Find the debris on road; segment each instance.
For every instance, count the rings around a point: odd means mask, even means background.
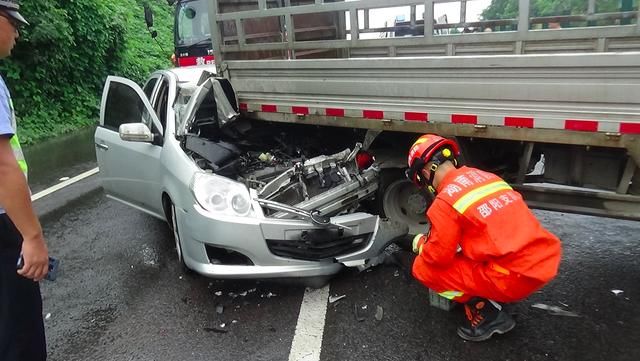
[[[617,296],[623,293],[625,291],[617,289],[614,289],[610,291],[612,292],[612,293]]]
[[[230,332],[228,330],[223,328],[224,326],[224,324],[220,325],[222,326],[210,327],[204,327],[203,330],[207,332],[222,333],[226,333]]]
[[[45,317],[45,321],[46,320],[50,319],[51,315],[51,313],[47,313]]]
[[[329,303],[332,304],[342,299],[346,298],[346,295],[334,296],[330,295],[329,298]]]
[[[536,303],[531,306],[533,308],[537,308],[543,310],[545,310],[549,312],[549,314],[558,316],[575,317],[581,317],[578,314],[570,311],[565,310],[557,306],[552,306],[540,303]]]
[[[59,178],[59,181],[65,181],[70,179],[71,178],[66,176],[64,177]]]
[[[381,321],[383,318],[384,311],[382,307],[378,305],[376,307],[375,319],[378,321]]]
[[[222,291],[216,291],[214,294],[217,296],[221,296],[222,295]]]
[[[361,312],[360,310],[362,309],[363,310],[367,308],[367,305],[361,306],[357,304],[354,304],[354,315],[357,321],[360,322],[365,321],[365,317],[364,316]]]

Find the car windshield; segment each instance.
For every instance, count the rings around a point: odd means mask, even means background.
[[[176,46],[190,46],[210,39],[210,33],[208,13],[208,6],[206,0],[195,0],[191,1],[182,1],[177,5],[176,14]]]
[[[175,130],[180,130],[182,126],[182,123],[186,120],[187,116],[187,107],[191,97],[197,88],[196,84],[188,83],[178,83],[175,105],[174,103],[174,109],[176,113],[175,126]],[[179,131],[175,134],[178,135]]]

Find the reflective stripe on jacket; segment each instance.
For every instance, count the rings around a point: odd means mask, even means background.
[[[17,129],[16,120],[13,103],[8,89],[2,77],[0,75],[0,134],[7,136],[11,136],[10,141],[10,145],[16,160],[26,178],[28,169],[20,144],[17,134]]]
[[[14,134],[10,140],[10,144],[16,159],[20,168],[26,177],[28,177],[28,167],[22,151],[18,136],[17,135],[17,127],[15,114],[12,100],[9,97],[9,105],[11,113],[12,122],[12,126],[14,131]]]
[[[28,167],[21,148],[19,140],[17,135],[14,135],[10,140],[10,144],[13,151],[13,153],[17,161],[20,168],[27,178],[28,174]]]
[[[427,263],[444,266],[452,261],[460,244],[464,256],[477,262],[493,262],[505,270],[546,282],[556,275],[560,260],[561,250],[559,239],[541,226],[518,192],[514,191],[509,185],[496,175],[469,167],[462,167],[448,173],[439,185],[438,195],[427,212],[431,225],[429,238],[420,255]]]

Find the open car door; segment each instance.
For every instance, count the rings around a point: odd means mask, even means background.
[[[155,204],[154,199],[161,196],[152,192],[157,189],[160,181],[160,157],[163,141],[163,128],[149,101],[140,87],[132,81],[124,78],[111,76],[107,78],[103,93],[100,114],[100,124],[97,128],[95,134],[96,155],[104,190],[111,197],[159,217],[163,218],[161,212]],[[150,139],[138,141],[127,141],[122,139],[119,131],[122,125],[131,125],[132,123],[143,130],[145,126],[151,133]]]

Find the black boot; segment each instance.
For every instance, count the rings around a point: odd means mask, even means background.
[[[503,334],[513,329],[516,323],[510,315],[502,309],[502,306],[495,302],[480,298],[474,298],[465,304],[465,311],[468,321],[465,325],[458,327],[457,332],[460,337],[469,341],[483,341],[488,339],[495,333]]]

